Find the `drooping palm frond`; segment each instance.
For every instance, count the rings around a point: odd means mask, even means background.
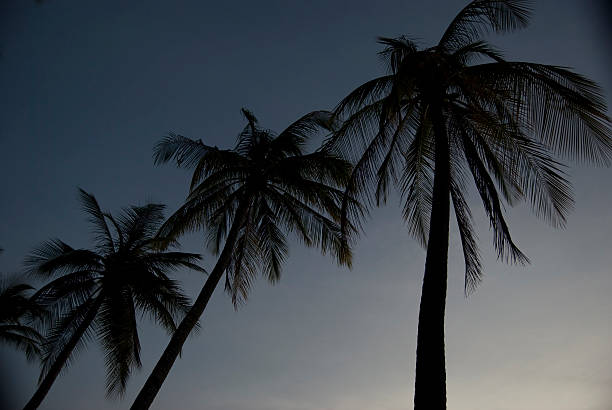
[[[516,262],[523,264],[528,263],[529,259],[521,252],[511,239],[510,232],[504,217],[502,205],[495,185],[482,161],[478,155],[473,144],[467,136],[463,134],[462,141],[466,160],[483,203],[486,212],[490,220],[490,225],[494,232],[494,244],[499,256],[503,258],[507,261]]]
[[[61,361],[61,365],[60,372],[65,371],[77,358],[80,351],[90,342],[94,339],[94,329],[91,320],[88,324],[87,318],[98,304],[98,302],[93,296],[79,304],[65,307],[46,334],[43,347],[42,366],[39,378],[39,384],[48,376],[51,369]],[[69,355],[66,355],[68,349],[70,350]]]
[[[135,305],[137,309],[147,315],[166,330],[170,334],[176,330],[176,324],[184,315],[191,305],[189,299],[183,295],[180,287],[176,281],[168,278],[162,278],[161,276],[152,280],[148,279],[139,286],[132,287],[132,291]]]
[[[513,97],[508,100],[509,108],[520,123],[528,126],[536,141],[541,143],[555,154],[567,159],[593,163],[606,166],[612,163],[612,143],[610,139],[610,119],[606,114],[606,105],[601,88],[597,84],[583,76],[562,67],[521,62],[502,62],[474,66],[465,70],[464,76],[481,82],[482,86],[497,89],[506,89]]]
[[[361,207],[361,203],[371,206],[375,200],[376,186],[379,180],[377,164],[384,160],[387,148],[391,142],[391,136],[395,134],[392,128],[392,124],[397,122],[400,114],[398,111],[393,111],[387,99],[382,99],[354,112],[333,135],[326,143],[326,147],[334,152],[341,153],[354,164],[353,170],[345,184],[345,195],[342,202],[340,223],[342,236],[345,242],[353,241],[350,226],[361,228],[364,218],[368,215],[366,207]],[[372,139],[368,140],[368,135],[375,135]],[[341,109],[342,102],[337,109]]]
[[[457,185],[453,183],[450,190],[453,207],[460,235],[465,265],[465,270],[464,293],[468,295],[473,292],[481,281],[483,275],[479,252],[477,244],[477,236],[472,227],[472,215],[469,207],[464,197],[461,189]]]
[[[412,102],[411,104],[407,104],[402,110],[403,117],[398,118],[397,124],[392,125],[395,129],[386,149],[386,154],[379,166],[377,172],[377,183],[375,195],[377,206],[386,201],[390,185],[393,184],[397,185],[399,181],[398,176],[398,169],[402,168],[404,156],[409,149],[411,143],[410,138],[418,131],[421,114],[418,109],[416,102]]]
[[[141,368],[140,351],[140,342],[138,337],[136,312],[132,293],[130,288],[125,287],[111,292],[105,299],[100,307],[97,320],[98,334],[105,352],[105,362],[107,371],[106,382],[107,396],[122,395],[125,391],[128,379],[133,368]]]
[[[431,126],[427,121],[424,113],[421,113],[420,124],[413,139],[404,155],[405,162],[400,187],[404,199],[403,215],[412,236],[416,238],[422,246],[426,247],[429,231],[429,220],[431,212],[433,189],[434,154],[432,140],[430,136]]]
[[[286,239],[276,222],[277,212],[274,211],[265,200],[261,200],[259,208],[260,216],[259,215],[260,222],[255,235],[259,240],[260,256],[263,267],[264,274],[271,283],[275,283],[280,279],[282,266],[288,253],[289,249]]]

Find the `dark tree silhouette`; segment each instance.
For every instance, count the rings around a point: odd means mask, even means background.
[[[524,264],[529,260],[513,243],[504,216],[502,203],[530,202],[535,213],[555,226],[562,226],[573,203],[570,184],[565,177],[563,159],[609,165],[612,155],[610,123],[601,91],[593,81],[562,67],[507,60],[481,37],[489,31],[503,32],[526,27],[530,12],[529,2],[521,0],[476,0],[468,4],[453,20],[436,46],[422,49],[406,37],[378,39],[384,46],[381,56],[388,66],[388,73],[358,87],[337,105],[336,116],[346,121],[329,142],[329,147],[344,154],[356,164],[346,189],[351,198],[361,196],[377,203],[385,202],[389,186],[395,184],[403,195],[403,214],[411,232],[427,249],[418,328],[414,408],[420,410],[446,409],[446,384],[444,338],[448,243],[451,203],[458,224],[465,261],[465,289],[468,294],[481,280],[481,265],[469,207],[464,196],[468,179],[473,179],[494,233],[494,243],[500,259]],[[343,223],[359,220],[362,211],[355,212],[348,200],[342,208]]]
[[[47,312],[44,307],[31,297],[31,293],[33,287],[25,283],[16,283],[5,279],[0,287],[0,342],[9,345],[11,345],[25,353],[27,359],[30,361],[40,358],[41,351],[40,348],[44,339],[34,325],[34,322],[44,318]]]
[[[155,149],[155,161],[159,164],[174,160],[180,166],[194,168],[189,195],[184,205],[171,216],[160,231],[165,237],[174,238],[188,231],[206,229],[213,252],[220,253],[218,260],[190,311],[184,318],[132,406],[132,409],[146,409],[151,405],[169,372],[190,332],[204,311],[215,288],[225,273],[225,286],[235,305],[245,300],[255,276],[260,272],[272,283],[280,279],[282,264],[287,254],[286,232],[294,232],[305,245],[318,247],[335,255],[340,263],[350,264],[350,252],[342,244],[337,219],[343,194],[341,188],[350,174],[350,164],[324,150],[318,150],[309,154],[304,153],[306,143],[311,134],[329,126],[330,112],[314,112],[302,117],[277,136],[271,131],[260,128],[252,112],[242,109],[247,122],[233,149],[223,150],[177,135],[171,135],[160,142]]]
[[[43,366],[37,390],[24,409],[34,409],[39,406],[60,373],[74,358],[76,351],[92,338],[98,339],[106,353],[107,377],[106,381],[107,395],[123,394],[129,376],[134,367],[140,367],[140,344],[137,329],[137,313],[148,314],[170,333],[176,329],[175,322],[189,307],[189,302],[176,282],[167,276],[168,271],[182,267],[204,272],[196,263],[201,257],[196,254],[159,250],[161,241],[156,234],[164,219],[163,205],[150,204],[125,208],[117,218],[101,210],[94,196],[80,189],[80,198],[84,209],[94,227],[96,250],[75,249],[58,239],[47,241],[26,258],[26,268],[29,273],[51,281],[37,292],[36,298],[57,312],[58,319],[49,332],[44,347]]]

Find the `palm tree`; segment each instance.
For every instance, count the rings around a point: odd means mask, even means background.
[[[196,254],[159,250],[160,239],[155,236],[164,219],[163,205],[150,204],[125,208],[117,218],[101,210],[95,196],[79,189],[81,203],[94,229],[97,250],[75,249],[58,239],[46,242],[28,256],[26,262],[28,273],[52,280],[37,292],[37,299],[53,308],[58,313],[58,319],[48,333],[44,347],[43,366],[37,390],[24,409],[34,409],[39,406],[60,373],[74,358],[75,352],[94,336],[98,339],[106,353],[106,395],[123,394],[129,375],[134,367],[140,367],[140,344],[137,329],[137,312],[150,315],[171,334],[175,329],[175,320],[189,308],[189,302],[176,282],[166,275],[169,270],[185,267],[204,272],[195,264],[201,257]]]
[[[4,281],[0,287],[0,342],[11,345],[24,352],[29,361],[39,358],[41,353],[40,347],[44,339],[37,329],[31,325],[34,320],[44,318],[46,311],[43,306],[38,303],[29,294],[33,287],[25,283],[11,283]]]
[[[276,136],[272,131],[260,128],[252,113],[243,108],[242,112],[248,123],[238,137],[237,143],[233,149],[222,150],[184,137],[172,134],[160,142],[155,149],[155,160],[158,164],[175,160],[178,166],[195,167],[188,196],[185,203],[169,219],[159,231],[165,236],[174,238],[188,231],[207,229],[209,243],[215,253],[220,253],[218,260],[190,311],[182,321],[131,408],[136,410],[149,408],[175,361],[187,337],[202,314],[215,288],[225,273],[225,286],[235,306],[245,301],[252,283],[259,271],[272,283],[280,279],[281,266],[288,252],[285,231],[294,232],[306,246],[316,246],[337,256],[339,263],[350,264],[350,252],[341,242],[339,227],[335,221],[339,213],[343,192],[340,188],[350,173],[350,164],[322,149],[304,155],[305,145],[311,134],[329,126],[330,113],[314,112],[302,117]]]
[[[467,295],[481,281],[482,271],[470,210],[464,195],[468,178],[473,179],[494,233],[494,243],[499,257],[511,262],[527,263],[528,259],[513,243],[501,204],[529,201],[535,213],[555,226],[562,226],[573,203],[570,184],[565,177],[563,159],[609,165],[612,157],[610,123],[601,91],[594,82],[565,68],[526,62],[508,61],[481,37],[489,31],[503,32],[526,27],[530,13],[529,2],[522,0],[474,0],[458,13],[435,46],[421,49],[406,37],[378,39],[384,46],[381,56],[387,63],[387,74],[362,84],[340,102],[334,113],[345,122],[329,141],[329,147],[342,153],[357,164],[346,187],[351,198],[362,196],[379,204],[385,201],[390,185],[394,184],[403,195],[403,214],[411,232],[427,249],[418,328],[414,408],[435,410],[446,409],[446,389],[444,333],[450,206],[451,202],[460,232],[465,262],[465,290]],[[349,220],[358,220],[362,212],[354,212],[352,202],[346,201],[342,210],[343,226]]]

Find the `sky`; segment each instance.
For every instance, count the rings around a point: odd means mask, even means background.
[[[153,166],[152,146],[171,130],[225,148],[231,147],[244,124],[239,108],[250,108],[265,127],[279,131],[308,111],[331,108],[354,87],[383,72],[375,37],[407,34],[425,46],[433,45],[465,1],[352,0],[273,1],[44,1],[6,0],[0,3],[0,172],[2,176],[0,273],[18,272],[25,254],[47,239],[58,237],[75,247],[92,247],[90,231],[77,200],[77,186],[95,194],[103,209],[118,211],[121,207],[155,201],[176,209],[187,194],[189,171]],[[387,206],[374,210],[355,249],[354,269],[338,268],[332,259],[293,242],[281,281],[273,286],[260,279],[245,306],[235,311],[228,296],[218,288],[205,313],[200,332],[190,338],[151,408],[230,410],[395,410],[412,408],[418,309],[425,254],[402,223],[399,198],[392,195]],[[455,410],[609,410],[612,406],[612,194],[611,169],[573,166],[569,169],[577,202],[565,229],[556,230],[534,217],[526,205],[507,209],[512,237],[533,262],[526,267],[508,266],[496,260],[488,224],[478,201],[472,200],[486,275],[481,287],[467,299],[463,294],[463,265],[457,229],[451,225],[446,333],[448,408]],[[543,0],[536,2],[530,27],[520,32],[490,38],[510,59],[569,66],[597,81],[603,87],[609,107],[612,103],[611,9],[596,0]],[[41,409],[122,409],[130,405],[169,339],[166,334],[145,320],[140,323],[143,367],[133,375],[123,399],[105,399],[103,353],[94,342],[79,354],[53,386]],[[0,346],[1,393],[5,408],[21,408],[34,391],[39,367],[7,347]],[[213,267],[216,258],[203,247],[203,234],[192,234],[182,240],[184,251],[203,253],[205,268]],[[185,271],[175,274],[193,296],[206,279],[200,274]]]

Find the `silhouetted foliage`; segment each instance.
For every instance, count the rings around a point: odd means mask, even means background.
[[[194,169],[189,195],[184,205],[175,212],[161,228],[160,233],[172,239],[190,231],[206,230],[212,251],[220,254],[217,262],[193,307],[182,322],[133,405],[133,409],[149,408],[194,325],[203,312],[220,279],[225,275],[225,286],[235,305],[245,300],[253,282],[260,271],[271,283],[280,279],[282,264],[289,252],[285,234],[292,231],[306,246],[315,246],[336,256],[339,263],[350,264],[351,256],[349,249],[342,244],[338,220],[343,192],[342,187],[350,173],[350,164],[323,149],[308,154],[304,153],[306,141],[313,133],[330,128],[330,113],[321,111],[308,114],[295,122],[278,135],[261,127],[252,113],[243,108],[242,112],[247,122],[233,149],[222,150],[172,133],[155,147],[155,163],[174,161],[179,166]]]
[[[573,203],[570,184],[566,178],[563,160],[609,165],[612,158],[610,123],[601,91],[594,82],[563,67],[505,60],[500,52],[481,38],[490,31],[500,33],[526,27],[530,12],[529,2],[521,0],[477,0],[471,2],[456,16],[435,46],[423,49],[407,37],[378,39],[384,48],[379,54],[387,66],[387,74],[367,82],[350,93],[336,108],[335,115],[345,122],[328,142],[329,147],[347,156],[356,164],[347,188],[348,199],[342,206],[342,224],[349,239],[349,220],[357,224],[363,214],[359,208],[353,209],[353,197],[363,197],[370,205],[385,202],[390,185],[395,185],[403,195],[403,215],[411,232],[427,249],[427,254],[418,328],[415,409],[446,409],[444,342],[444,321],[450,203],[454,209],[465,257],[465,292],[471,292],[482,278],[482,269],[470,210],[464,195],[469,178],[475,183],[494,234],[494,244],[500,258],[510,262],[525,263],[529,260],[515,245],[504,217],[503,203],[530,202],[534,213],[555,226],[562,226]]]
[[[161,241],[166,246],[176,245],[175,241],[168,241],[155,235],[164,220],[162,204],[150,204],[126,208],[116,217],[101,210],[95,197],[79,189],[82,206],[94,228],[96,250],[73,248],[59,239],[50,240],[33,251],[25,260],[28,273],[50,281],[37,292],[36,299],[48,305],[57,313],[57,320],[49,331],[43,350],[43,363],[39,388],[25,408],[37,408],[62,369],[74,360],[76,352],[92,339],[98,339],[106,353],[107,378],[106,382],[107,394],[123,394],[132,368],[141,366],[140,343],[137,330],[137,312],[148,315],[171,334],[175,329],[175,323],[189,307],[189,300],[183,295],[177,282],[167,276],[168,271],[184,267],[204,272],[196,263],[201,259],[197,254],[160,250]]]
[[[14,347],[24,352],[28,360],[32,361],[40,358],[41,351],[40,348],[44,339],[35,326],[34,322],[41,320],[46,316],[46,310],[36,300],[31,297],[31,292],[33,287],[25,283],[15,283],[4,278],[3,282],[0,286],[0,342]]]

